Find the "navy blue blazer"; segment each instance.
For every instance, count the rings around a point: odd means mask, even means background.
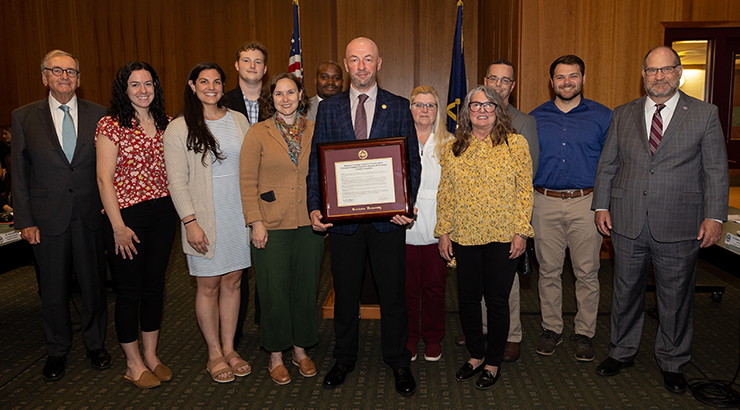
[[[307,178],[307,202],[309,215],[313,210],[322,210],[319,183],[319,170],[316,144],[356,140],[354,133],[350,107],[349,89],[331,98],[324,100],[319,104]],[[408,163],[411,203],[414,204],[420,180],[421,167],[417,137],[408,99],[393,94],[378,87],[378,92],[373,121],[369,137],[370,139],[407,136]],[[355,232],[358,223],[335,223],[329,232],[349,235]],[[376,229],[382,233],[406,228],[389,222],[372,222]]]

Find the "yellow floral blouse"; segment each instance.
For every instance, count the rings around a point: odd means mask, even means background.
[[[441,178],[437,196],[437,223],[434,234],[435,238],[447,233],[452,241],[464,246],[481,245],[493,242],[508,243],[517,233],[533,238],[534,233],[530,223],[533,203],[532,164],[527,141],[520,134],[509,134],[508,145],[504,142],[493,148],[490,135],[483,142],[472,136],[470,146],[459,157],[455,157],[452,151],[452,141],[448,143],[443,152],[441,160]]]

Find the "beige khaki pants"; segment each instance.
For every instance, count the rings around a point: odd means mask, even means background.
[[[543,328],[562,334],[564,325],[562,315],[562,275],[566,249],[570,249],[570,256],[576,280],[575,293],[577,304],[577,311],[574,322],[574,332],[592,338],[595,334],[600,292],[598,274],[600,263],[600,251],[602,239],[596,228],[594,221],[594,212],[590,210],[592,194],[572,199],[549,197],[535,191],[532,224],[535,234],[535,250],[539,265],[539,280],[538,284]]]

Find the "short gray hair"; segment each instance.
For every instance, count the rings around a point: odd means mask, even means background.
[[[76,57],[69,53],[59,49],[55,49],[47,53],[42,60],[41,65],[41,69],[42,75],[46,68],[46,64],[48,60],[55,57],[64,56],[72,58],[75,62],[76,66],[76,69],[79,73],[80,67],[79,62]]]

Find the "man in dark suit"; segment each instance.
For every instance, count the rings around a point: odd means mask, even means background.
[[[611,320],[610,356],[598,366],[596,372],[604,376],[616,375],[622,369],[632,366],[639,347],[643,327],[645,291],[650,261],[654,269],[660,323],[655,345],[655,357],[663,373],[664,386],[674,393],[684,393],[687,387],[682,371],[691,358],[693,334],[694,288],[699,249],[710,246],[719,240],[722,231],[721,222],[726,219],[729,196],[729,182],[726,150],[717,107],[688,96],[678,89],[682,71],[681,61],[677,53],[669,47],[661,46],[649,51],[644,60],[642,74],[647,95],[619,107],[615,110],[606,142],[598,166],[593,203],[597,228],[603,235],[612,237],[615,253],[614,286]]]
[[[66,356],[70,349],[72,336],[69,302],[69,283],[74,271],[80,288],[83,303],[82,318],[83,341],[94,368],[103,369],[110,367],[111,358],[104,346],[107,317],[107,307],[105,293],[105,270],[102,237],[102,206],[96,180],[96,154],[94,137],[97,121],[107,113],[104,107],[77,98],[75,92],[80,82],[78,61],[71,54],[56,49],[46,55],[41,64],[43,83],[49,87],[49,97],[17,109],[12,113],[13,141],[12,150],[15,227],[21,230],[21,237],[32,245],[40,272],[39,282],[48,357],[42,374],[47,381],[57,380],[64,375]]]
[[[262,80],[267,71],[267,50],[262,43],[255,41],[249,41],[244,43],[236,53],[235,68],[239,75],[238,86],[224,94],[222,101],[226,107],[242,113],[252,125],[268,118],[259,106],[259,98],[262,87]],[[243,336],[243,327],[247,315],[249,303],[249,289],[246,273],[241,284],[241,300],[234,340],[234,347],[238,346]],[[255,288],[255,315],[254,322],[259,324],[260,312],[258,295]]]
[[[243,44],[236,54],[235,68],[239,75],[238,86],[224,94],[223,101],[224,105],[229,108],[244,114],[252,125],[267,118],[264,112],[259,109],[259,98],[262,88],[262,80],[267,71],[267,51],[265,47],[262,43],[255,41],[251,41]]]
[[[343,86],[343,74],[339,65],[333,61],[326,61],[318,67],[314,81],[316,88],[317,94],[310,99],[310,111],[306,114],[306,118],[315,122],[319,103],[325,99],[329,98],[342,92]]]
[[[315,231],[329,230],[331,242],[331,255],[335,294],[334,322],[336,341],[334,349],[335,364],[323,380],[324,387],[331,388],[342,385],[348,372],[353,371],[357,360],[358,340],[358,312],[362,282],[367,257],[369,257],[379,296],[381,311],[382,349],[384,361],[393,369],[396,389],[402,396],[414,395],[416,384],[410,369],[411,353],[406,347],[408,328],[405,294],[405,226],[413,220],[397,214],[388,222],[333,224],[322,224],[318,161],[316,144],[361,139],[406,136],[409,157],[410,193],[413,204],[419,183],[421,169],[417,139],[409,101],[379,88],[376,82],[376,75],[382,63],[377,46],[371,39],[361,37],[353,40],[347,45],[344,65],[351,78],[351,87],[346,91],[322,102],[318,110],[309,171],[307,178],[308,208]]]

